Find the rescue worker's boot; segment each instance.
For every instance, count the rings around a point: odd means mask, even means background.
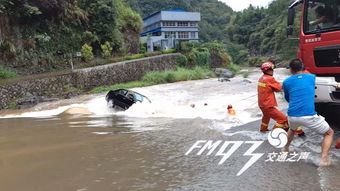
[[[260,129],[260,132],[264,132],[269,131],[268,128],[268,124],[262,122]]]
[[[340,138],[339,138],[337,143],[335,147],[338,149],[340,149]]]
[[[297,132],[296,130],[294,134],[299,136],[300,137],[306,136],[305,135],[305,133],[303,131],[301,126],[297,128]]]

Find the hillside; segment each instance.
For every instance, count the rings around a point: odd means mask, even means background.
[[[76,52],[82,52],[85,60],[91,59],[95,56],[101,56],[103,51],[102,45],[105,44],[104,48],[107,56],[118,54],[133,53],[139,53],[139,34],[142,22],[141,17],[129,8],[123,0],[100,0],[96,1],[88,0],[10,0],[2,0],[0,3],[0,68],[8,68],[18,73],[25,74],[48,72],[58,70],[69,69],[71,61],[76,64],[80,58],[75,57]]]
[[[295,56],[298,41],[288,40],[285,33],[286,29],[286,20],[288,1],[280,0],[273,1],[268,8],[251,7],[241,12],[235,12],[227,5],[217,0],[170,0],[166,1],[152,0],[100,0],[96,1],[86,0],[2,0],[0,4],[0,70],[7,69],[20,74],[32,74],[70,69],[71,63],[80,65],[94,58],[122,56],[139,52],[139,35],[142,23],[141,18],[160,10],[175,8],[180,8],[200,12],[203,18],[200,24],[200,39],[205,42],[216,40],[221,43],[232,57],[234,63],[254,65],[266,57],[274,57],[279,60],[287,60]],[[77,57],[76,52],[81,52],[83,57]]]
[[[276,0],[271,3],[268,8],[251,7],[241,12],[235,12],[227,5],[217,0],[189,0],[185,1],[175,0],[164,1],[152,0],[125,0],[134,10],[138,12],[144,17],[157,11],[166,9],[177,8],[182,8],[191,11],[196,11],[201,12],[202,20],[200,24],[200,37],[203,42],[216,40],[225,44],[235,63],[240,64],[247,63],[255,57],[275,57],[280,60],[287,60],[294,56],[297,48],[297,41],[288,40],[286,36],[286,31],[287,9],[289,1],[283,0]]]

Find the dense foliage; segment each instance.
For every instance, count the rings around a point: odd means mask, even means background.
[[[106,43],[105,47],[109,47],[105,51],[105,56],[110,55],[118,54],[122,52],[129,53],[125,45],[125,37],[132,34],[138,37],[141,28],[142,20],[138,13],[131,10],[123,0],[99,0],[95,1],[91,0],[0,0],[0,17],[7,17],[11,21],[10,25],[15,25],[21,33],[16,36],[22,39],[0,39],[0,55],[2,59],[10,61],[15,58],[17,62],[23,62],[29,60],[30,65],[43,66],[34,68],[34,73],[43,72],[39,70],[44,68],[46,70],[47,65],[57,69],[59,63],[64,63],[74,57],[76,52],[80,52],[82,47],[86,44],[92,48],[95,56],[101,56],[103,51],[101,46]]]
[[[164,1],[152,0],[27,0],[0,0],[0,21],[2,25],[0,31],[0,64],[17,63],[15,69],[28,68],[31,73],[36,73],[63,69],[73,63],[77,65],[77,61],[92,59],[91,55],[82,53],[83,59],[75,59],[75,52],[81,52],[82,47],[87,43],[87,53],[92,52],[95,62],[98,57],[123,56],[129,53],[138,53],[139,35],[142,23],[142,18],[160,10],[178,8],[200,12],[202,20],[200,24],[200,39],[205,42],[219,41],[220,45],[228,54],[217,53],[205,47],[196,47],[190,54],[186,54],[186,60],[182,58],[181,63],[189,64],[195,62],[204,65],[208,63],[213,63],[218,59],[231,60],[236,64],[256,65],[270,56],[280,60],[288,60],[296,55],[297,41],[287,39],[286,33],[287,7],[290,1],[282,0],[274,0],[267,8],[251,7],[241,12],[235,12],[225,4],[217,0],[170,0]],[[6,25],[11,25],[12,28],[6,29]],[[145,48],[139,52],[144,53]],[[298,24],[294,29],[297,31]],[[233,59],[228,58],[229,54]],[[206,57],[210,54],[210,58]]]
[[[214,42],[203,43],[193,42],[183,42],[179,48],[179,50],[182,54],[177,60],[177,65],[181,67],[195,67],[197,66],[207,68],[211,68],[228,67],[232,62],[232,58],[227,54],[225,49],[223,48],[221,44],[216,41],[212,41]]]
[[[235,46],[239,53],[237,58],[244,62],[246,60],[251,63],[254,61],[254,57],[264,56],[271,57],[279,57],[284,60],[295,56],[298,42],[287,38],[286,33],[287,12],[287,8],[289,4],[289,1],[283,0],[276,0],[269,5],[268,9],[260,8],[250,7],[242,12],[236,13],[235,17],[227,28],[228,34],[231,43],[231,48],[235,53]],[[299,31],[296,27],[294,31]]]

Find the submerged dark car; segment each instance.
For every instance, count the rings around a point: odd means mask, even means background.
[[[107,101],[109,106],[113,108],[116,108],[124,110],[128,109],[130,107],[137,102],[142,102],[146,101],[150,103],[152,102],[145,96],[136,92],[130,90],[124,89],[118,89],[116,90],[112,90],[107,93],[106,97],[106,101]]]

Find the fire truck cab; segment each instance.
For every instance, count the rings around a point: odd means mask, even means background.
[[[287,35],[292,35],[295,16],[295,9],[301,8],[301,12],[299,36],[299,41],[298,58],[302,60],[307,70],[317,76],[316,81],[316,90],[315,101],[317,109],[328,110],[329,113],[331,108],[336,112],[340,112],[340,107],[334,107],[336,106],[340,106],[340,0],[297,0],[288,7],[288,20]]]

